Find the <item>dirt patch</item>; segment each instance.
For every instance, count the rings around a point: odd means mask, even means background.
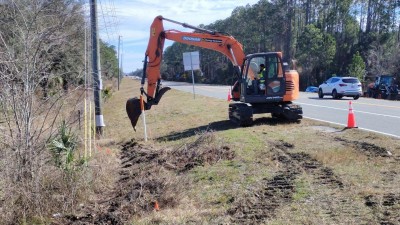
[[[385,182],[398,182],[394,180],[397,178],[396,177],[400,175],[398,172],[394,171],[383,171],[382,173],[381,171],[382,177],[382,181]]]
[[[295,210],[302,215],[318,212],[313,221],[342,224],[399,224],[400,218],[399,194],[393,190],[387,194],[374,194],[364,197],[369,192],[356,192],[351,182],[335,173],[334,169],[328,167],[309,154],[297,148],[294,143],[283,141],[271,141],[266,144],[270,147],[263,152],[263,156],[268,157],[268,163],[275,166],[271,175],[254,183],[230,201],[229,209],[211,217],[221,217],[234,224],[263,224],[274,220],[279,221],[285,213],[291,213]],[[148,216],[152,211],[156,210],[155,204],[160,204],[160,210],[178,208],[182,200],[189,181],[185,179],[185,175],[195,167],[216,163],[220,160],[232,159],[236,156],[229,146],[224,145],[220,146],[210,145],[215,137],[211,134],[205,132],[192,142],[183,144],[175,149],[156,149],[145,146],[133,141],[123,144],[119,157],[120,161],[119,177],[113,190],[102,195],[100,200],[82,210],[82,213],[66,217],[62,224],[127,224],[133,216],[140,218]],[[383,153],[387,149],[368,143],[337,138],[334,141],[339,141],[356,149],[371,157],[384,157],[386,161],[392,161]],[[394,167],[381,172],[382,178],[386,182],[396,183],[398,172]],[[160,224],[165,221],[160,218],[152,218],[152,222]]]
[[[319,162],[308,154],[303,152],[299,153],[291,153],[290,151],[295,148],[294,144],[281,141],[272,144],[271,152],[273,161],[279,162],[281,170],[271,179],[265,179],[250,191],[249,195],[238,199],[234,202],[234,206],[227,211],[232,217],[233,222],[239,224],[257,224],[262,223],[275,216],[275,212],[281,207],[292,202],[293,195],[296,191],[295,182],[299,175],[303,172],[310,175],[318,185],[323,185],[327,188],[334,189],[343,189],[343,184],[339,177],[334,174],[332,169],[325,167]],[[336,214],[331,211],[326,214]]]
[[[340,178],[336,175],[334,173],[332,169],[324,166],[323,165],[322,163],[313,158],[309,155],[301,152],[302,153],[287,153],[301,168],[303,170],[307,173],[312,175],[317,183],[324,185],[328,185],[332,188],[343,188],[343,183]]]
[[[316,181],[317,182],[324,185],[329,185],[333,188],[343,188],[343,184],[339,177],[335,175],[332,169],[327,167],[323,166],[323,164],[315,159],[310,155],[303,152],[293,153],[289,151],[294,148],[294,144],[292,144],[281,141],[275,144],[275,154],[277,154],[276,159],[281,162],[285,164],[286,167],[291,168],[297,171],[303,171],[313,176]]]
[[[355,149],[361,152],[369,157],[391,157],[392,155],[392,153],[387,149],[383,147],[373,144],[365,142],[348,140],[339,137],[335,137],[334,140],[342,142],[346,144],[353,145]]]
[[[223,159],[231,159],[235,156],[228,146],[217,147],[208,144],[213,135],[209,133],[205,133],[193,142],[182,146],[176,149],[158,149],[149,148],[134,141],[123,144],[120,154],[120,160],[121,164],[119,174],[120,176],[113,190],[100,196],[101,199],[91,206],[87,207],[78,215],[71,215],[64,217],[63,224],[124,224],[128,222],[132,216],[143,216],[154,210],[158,210],[164,208],[175,208],[182,198],[182,193],[184,193],[185,183],[183,177],[186,172],[197,166],[202,166],[206,164],[213,164]]]
[[[327,133],[332,133],[339,132],[342,130],[331,127],[325,126],[312,126],[311,128],[315,129],[315,130]]]
[[[364,197],[365,203],[367,207],[371,208],[373,214],[379,222],[380,224],[385,225],[400,224],[400,193],[396,193],[398,194],[392,193],[381,195],[369,195]]]
[[[265,179],[256,187],[254,187],[250,190],[248,195],[236,200],[234,207],[228,210],[228,214],[232,215],[234,224],[260,224],[266,219],[273,217],[275,215],[275,211],[281,206],[290,202],[295,189],[294,185],[294,181],[296,177],[295,173],[291,173],[287,171],[282,171],[276,175],[271,179]]]

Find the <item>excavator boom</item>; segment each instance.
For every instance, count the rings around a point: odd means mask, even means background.
[[[242,63],[245,57],[245,55],[241,44],[235,39],[232,36],[209,30],[178,22],[158,15],[154,20],[150,28],[150,36],[145,56],[143,70],[143,74],[141,82],[141,95],[143,95],[147,98],[146,102],[143,98],[144,110],[150,109],[152,105],[157,105],[164,93],[170,89],[169,87],[161,87],[160,83],[161,79],[160,71],[165,39],[200,47],[214,50],[220,52],[230,59],[234,66],[237,74],[239,76],[240,70],[238,62]],[[141,103],[139,98],[132,98],[127,101],[126,108],[127,113],[131,121],[132,126],[135,128],[139,117],[142,114],[140,109]],[[175,30],[164,30],[163,20],[178,24],[184,27],[193,29],[196,32],[183,32]],[[147,77],[147,92],[144,88]]]

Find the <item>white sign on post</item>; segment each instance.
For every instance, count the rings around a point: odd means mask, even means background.
[[[192,70],[199,70],[200,68],[199,52],[197,51],[193,52],[187,52],[183,53],[183,57],[184,69],[185,71]]]
[[[195,92],[194,83],[195,85],[194,79],[194,75],[193,70],[200,70],[199,52],[197,51],[193,52],[187,52],[183,53],[184,70],[186,71],[191,70],[192,75],[193,91],[193,96],[195,99]]]

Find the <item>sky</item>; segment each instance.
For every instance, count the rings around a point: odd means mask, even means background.
[[[233,9],[239,6],[253,5],[260,0],[135,0],[129,1],[125,0],[97,0],[98,19],[100,38],[110,45],[114,45],[117,52],[119,45],[122,70],[126,73],[142,69],[146,49],[150,33],[150,26],[154,19],[159,15],[172,20],[196,26],[202,24],[207,25],[216,21],[225,19],[230,16]],[[175,29],[181,31],[191,31],[190,29],[184,28],[176,24],[164,21],[164,29]],[[164,49],[172,44],[172,41],[166,40]]]

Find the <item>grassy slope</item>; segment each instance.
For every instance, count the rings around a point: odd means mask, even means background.
[[[172,208],[163,208],[157,212],[151,212],[143,216],[133,218],[135,224],[159,223],[176,224],[198,223],[207,224],[225,223],[312,224],[349,224],[390,222],[399,223],[400,193],[398,186],[400,182],[400,140],[362,131],[357,129],[341,131],[339,127],[304,119],[301,123],[289,124],[275,121],[268,116],[256,116],[254,126],[243,128],[232,125],[227,119],[228,102],[199,96],[194,99],[191,94],[172,90],[166,93],[159,105],[146,112],[146,116],[149,141],[144,143],[143,124],[140,120],[135,133],[132,129],[125,111],[125,103],[127,99],[139,95],[139,82],[125,78],[122,82],[120,91],[113,93],[112,97],[104,104],[105,136],[99,143],[118,149],[119,145],[132,139],[156,149],[167,148],[176,149],[192,143],[207,131],[212,133],[212,140],[202,144],[218,147],[226,146],[236,154],[233,160],[221,160],[215,163],[195,167],[183,175],[177,175],[183,186],[179,195],[179,204]],[[279,174],[283,174],[290,188],[289,192],[274,186],[273,182]],[[337,133],[326,128],[336,128]]]

